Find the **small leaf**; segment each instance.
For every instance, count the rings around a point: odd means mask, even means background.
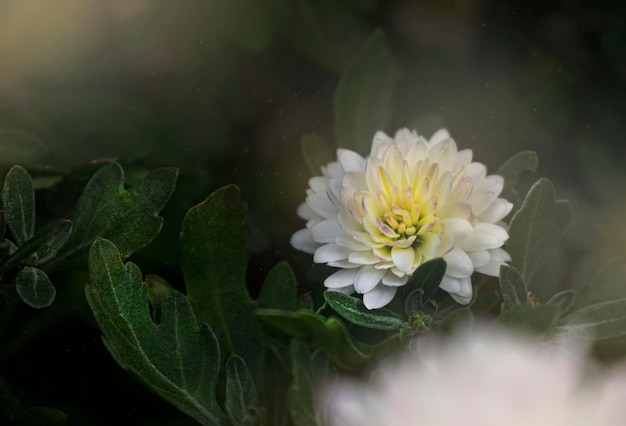
[[[261,322],[270,328],[278,331],[291,337],[307,339],[313,347],[322,348],[327,350],[333,362],[347,368],[365,365],[369,359],[369,354],[364,345],[358,343],[349,335],[342,322],[333,317],[326,319],[308,310],[300,310],[296,312],[289,312],[271,309],[258,309],[256,313]]]
[[[31,178],[27,171],[20,166],[16,165],[10,169],[5,178],[2,193],[2,202],[7,224],[18,246],[22,244],[33,236],[35,228],[35,208],[34,191]]]
[[[371,143],[376,131],[385,129],[391,117],[393,88],[395,76],[394,59],[386,47],[384,34],[382,30],[378,30],[373,33],[356,59],[347,67],[342,75],[335,93],[334,102],[335,124],[335,135],[338,146],[352,150],[363,155],[369,154]]]
[[[39,248],[36,254],[36,264],[40,265],[45,263],[52,259],[68,240],[71,234],[73,227],[73,225],[71,221],[64,219],[60,219],[52,223],[58,223],[58,227],[55,227],[52,232],[49,239]]]
[[[10,252],[10,257],[5,259],[0,268],[0,273],[8,270],[22,263],[28,263],[38,265],[39,263],[37,257],[28,259],[33,255],[40,250],[48,250],[41,248],[50,247],[55,247],[64,239],[63,235],[68,232],[68,227],[71,231],[72,223],[65,219],[58,219],[38,229],[34,236],[15,249],[15,251]]]
[[[618,337],[626,335],[626,298],[599,303],[582,308],[562,318],[556,331],[563,333],[572,338],[596,340],[600,340]]]
[[[224,416],[215,399],[215,391],[220,365],[220,355],[218,343],[210,328],[204,324],[199,327],[196,318],[186,297],[176,291],[164,297],[160,324],[155,324],[150,316],[147,287],[142,281],[140,270],[132,263],[123,264],[119,252],[113,243],[107,240],[97,239],[91,247],[89,258],[90,283],[85,290],[87,300],[104,335],[104,343],[120,366],[129,371],[155,393],[203,425],[221,425]]]
[[[554,247],[563,234],[570,217],[570,211],[569,204],[563,200],[555,200],[553,184],[547,179],[540,179],[530,189],[522,206],[514,215],[509,226],[509,239],[506,244],[506,249],[512,258],[511,265],[519,271],[524,281],[528,285],[539,261],[544,258],[546,253]]]
[[[288,390],[288,404],[292,420],[295,426],[322,426],[321,412],[316,406],[316,389],[319,382],[326,377],[328,370],[328,356],[325,351],[318,350],[311,354],[305,344],[298,340],[292,340],[290,346],[290,352],[292,363],[292,368],[293,382]]]
[[[271,269],[264,282],[257,300],[257,304],[259,308],[264,308],[277,309],[289,311],[294,311],[299,309],[305,307],[303,301],[297,298],[297,283],[295,275],[292,269],[287,262],[283,261],[278,263],[275,267]]]
[[[505,264],[500,267],[500,275],[499,279],[501,292],[503,300],[506,306],[510,308],[527,303],[527,293],[525,284],[519,272],[513,267]]]
[[[515,184],[520,174],[525,171],[536,171],[538,166],[538,157],[535,151],[523,151],[514,155],[501,165],[496,174],[500,175],[504,178],[506,186],[511,186]]]
[[[331,291],[326,291],[323,296],[332,309],[344,318],[354,324],[368,328],[382,330],[394,330],[400,328],[404,322],[399,316],[392,311],[386,309],[368,310],[360,299],[348,295],[343,293]]]
[[[248,425],[255,424],[258,419],[257,396],[256,388],[251,375],[242,358],[236,355],[232,355],[227,361],[226,370],[226,392],[225,409],[231,421],[237,425]]]
[[[150,171],[139,183],[128,190],[124,190],[124,175],[121,166],[116,163],[111,163],[98,170],[86,185],[78,202],[74,223],[74,230],[67,242],[52,261],[47,264],[45,269],[58,269],[82,263],[86,259],[90,245],[98,237],[111,240],[118,248],[124,259],[144,247],[152,241],[161,230],[163,219],[157,215],[169,199],[175,187],[178,171],[174,168],[162,168]]]
[[[509,325],[518,326],[532,331],[544,333],[550,332],[555,326],[561,314],[561,306],[557,304],[534,305],[527,303],[528,304],[518,305],[510,309],[505,311],[498,317],[498,321]]]
[[[330,148],[321,136],[315,133],[313,134],[307,134],[301,137],[301,143],[303,157],[310,171],[312,176],[317,176],[321,174],[321,168],[334,160],[335,157]]]
[[[405,291],[407,291],[408,295],[405,301],[405,314],[410,317],[411,313],[415,311],[421,311],[425,303],[431,300],[438,289],[447,267],[445,260],[442,258],[437,258],[428,261],[419,266],[415,272],[411,276],[405,286]]]
[[[27,266],[18,272],[16,279],[16,290],[21,299],[28,305],[34,308],[39,309],[47,307],[51,305],[56,297],[56,290],[51,282],[45,272],[37,268]]]
[[[193,307],[199,321],[207,323],[214,331],[224,353],[241,355],[251,371],[258,371],[263,362],[264,350],[264,338],[257,320],[254,315],[254,304],[248,293],[246,286],[246,272],[248,257],[247,247],[248,231],[244,221],[246,206],[239,198],[240,192],[236,186],[230,185],[216,191],[203,202],[189,210],[184,219],[180,236],[181,262],[189,300]]]
[[[574,303],[576,293],[572,290],[566,290],[558,293],[551,297],[545,304],[557,304],[561,306],[561,314],[563,315],[567,313]]]

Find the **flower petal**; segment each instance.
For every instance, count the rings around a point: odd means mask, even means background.
[[[306,198],[306,202],[314,212],[325,219],[337,216],[338,210],[332,203],[325,192],[324,194],[314,194],[310,195]]]
[[[376,309],[381,308],[387,305],[393,298],[397,290],[397,287],[388,286],[380,284],[370,291],[363,296],[363,302],[365,306],[369,309]]]
[[[405,285],[409,278],[409,275],[404,275],[403,277],[399,277],[390,271],[383,276],[382,283],[383,285],[397,287]]]
[[[500,226],[493,224],[478,222],[474,228],[474,232],[471,238],[463,244],[463,248],[468,252],[496,248],[502,246],[508,238],[508,232]]]
[[[347,259],[351,251],[346,248],[333,243],[331,243],[320,247],[315,251],[314,256],[314,263],[326,263],[331,261],[335,261]]]
[[[354,284],[355,290],[359,293],[366,293],[370,291],[379,284],[385,274],[385,270],[381,270],[377,269],[370,265],[360,267],[359,271],[355,277]]]
[[[471,299],[473,291],[470,278],[469,277],[463,278],[458,278],[452,277],[446,274],[443,278],[440,284],[440,288],[449,293],[458,303],[465,304],[469,303]]]
[[[355,251],[351,253],[348,258],[349,262],[362,265],[369,265],[378,263],[381,261],[376,257],[375,257],[371,249],[366,251]]]
[[[490,262],[476,269],[476,271],[490,276],[499,276],[500,270],[500,266],[511,260],[510,256],[503,249],[499,248],[488,250],[490,257]]]
[[[307,220],[318,219],[321,217],[305,202],[305,203],[300,204],[297,209],[297,215],[303,219]]]
[[[413,267],[413,263],[415,259],[415,248],[411,247],[404,248],[396,246],[391,248],[391,255],[394,263],[399,270],[404,272],[408,272]]]
[[[361,171],[362,172],[365,168],[365,159],[358,154],[353,151],[346,149],[341,149],[341,148],[337,150],[337,158],[339,162],[343,168],[345,172]]]
[[[313,241],[310,230],[305,228],[298,231],[293,234],[290,240],[290,244],[295,248],[302,251],[307,253],[312,254],[316,251],[319,246],[319,244]]]
[[[497,198],[492,202],[490,206],[486,209],[479,215],[478,214],[478,219],[480,222],[495,223],[501,220],[508,215],[512,208],[513,204],[506,200],[502,198]]]
[[[313,240],[319,243],[330,243],[335,241],[336,237],[340,236],[345,235],[345,233],[339,224],[336,218],[328,219],[321,222],[314,226],[311,230]]]
[[[324,284],[325,287],[334,289],[353,285],[355,277],[359,270],[357,269],[341,269],[331,275],[325,279]]]
[[[457,247],[456,247],[443,257],[447,264],[446,275],[456,278],[470,277],[474,270],[474,266],[472,260],[465,251]]]

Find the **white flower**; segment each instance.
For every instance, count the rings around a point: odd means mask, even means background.
[[[314,255],[314,262],[342,268],[323,281],[329,290],[363,294],[364,305],[371,309],[383,307],[392,300],[398,287],[404,285],[418,266],[430,259],[443,257],[447,263],[447,269],[440,287],[451,294],[458,303],[468,304],[472,297],[471,275],[474,271],[493,276],[498,276],[500,266],[511,258],[501,247],[508,237],[505,225],[500,222],[511,210],[513,204],[499,197],[503,187],[503,177],[496,175],[487,176],[485,165],[472,161],[472,150],[457,151],[457,146],[446,130],[439,130],[429,141],[404,128],[392,139],[380,131],[375,135],[370,155],[365,159],[353,151],[342,149],[337,150],[337,160],[322,168],[322,176],[310,178],[306,201],[298,209],[299,216],[307,220],[306,227],[292,235],[291,244],[296,248]]]
[[[418,425],[441,426],[517,426],[536,425],[554,426],[623,425],[626,417],[626,371],[625,366],[606,372],[593,368],[580,351],[572,352],[570,348],[550,347],[527,336],[496,329],[484,329],[477,333],[459,335],[439,346],[428,346],[416,357],[390,360],[373,372],[367,383],[349,378],[340,378],[334,386],[328,382],[319,395],[320,409],[326,412],[329,426],[413,426]]]

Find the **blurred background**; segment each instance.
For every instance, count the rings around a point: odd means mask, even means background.
[[[159,273],[175,284],[181,282],[176,267],[177,237],[185,211],[225,184],[237,183],[248,206],[251,231],[250,287],[253,293],[269,269],[279,260],[287,259],[298,271],[311,263],[310,256],[296,252],[287,244],[292,233],[304,225],[294,211],[303,198],[310,173],[301,154],[301,135],[316,132],[334,146],[334,93],[342,74],[375,29],[383,29],[395,69],[388,134],[402,127],[415,128],[427,137],[440,127],[447,127],[460,147],[474,149],[474,157],[494,172],[502,162],[520,150],[536,150],[541,163],[536,174],[524,178],[530,183],[540,175],[554,180],[558,197],[570,200],[574,217],[562,244],[536,276],[533,291],[543,300],[562,288],[580,288],[596,301],[626,296],[626,269],[622,260],[626,250],[626,227],[622,222],[626,204],[626,147],[622,139],[626,124],[626,5],[611,1],[565,0],[533,4],[510,0],[421,1],[399,0],[56,0],[0,0],[0,165],[5,171],[14,163],[27,167],[44,191],[39,192],[38,214],[44,218],[70,216],[85,179],[104,161],[115,159],[123,164],[130,184],[154,166],[178,166],[182,175],[172,200],[163,212],[166,222],[160,238],[134,258],[146,273]],[[175,415],[119,370],[101,344],[98,330],[88,323],[81,289],[87,277],[78,275],[58,284],[59,300],[46,313],[23,310],[24,323],[15,329],[15,338],[1,350],[2,386],[33,404],[56,405],[96,423],[123,414],[140,423],[146,420],[145,405],[161,416]],[[613,341],[598,350],[607,359],[624,354],[624,342]],[[113,401],[124,401],[116,413],[109,412]],[[61,315],[62,319],[43,330],[42,324]]]

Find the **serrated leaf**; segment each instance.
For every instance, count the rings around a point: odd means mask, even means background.
[[[257,301],[258,308],[264,308],[277,309],[289,311],[294,311],[304,307],[304,302],[297,298],[297,283],[295,275],[288,262],[282,261],[272,268],[265,279]]]
[[[538,262],[544,257],[547,252],[553,248],[562,236],[570,218],[570,209],[567,201],[555,199],[553,184],[547,179],[540,179],[531,187],[521,208],[516,212],[511,221],[508,232],[510,237],[506,244],[506,249],[512,258],[511,265],[519,271],[526,285],[528,285],[536,269]]]
[[[363,155],[370,153],[371,143],[376,131],[385,129],[391,117],[393,88],[395,75],[394,59],[385,45],[385,37],[382,30],[376,30],[368,40],[360,53],[350,65],[346,67],[342,75],[335,93],[334,102],[335,124],[335,135],[338,146],[352,150]]]
[[[442,258],[437,258],[428,261],[419,266],[409,279],[405,286],[405,290],[408,294],[405,300],[405,312],[408,317],[412,312],[421,311],[424,306],[434,295],[438,289],[447,267],[445,260]]]
[[[109,240],[97,239],[90,248],[89,261],[90,282],[85,289],[87,300],[104,335],[104,343],[119,364],[138,378],[155,393],[200,423],[206,425],[219,425],[224,417],[215,399],[215,391],[220,365],[220,353],[218,343],[211,329],[205,324],[199,326],[187,298],[175,291],[163,299],[161,320],[158,325],[152,321],[148,303],[148,291],[138,267],[130,262],[123,265],[119,251]]]
[[[251,375],[243,359],[236,355],[232,355],[228,360],[226,366],[226,390],[225,409],[231,421],[236,425],[247,425],[256,424],[259,414],[256,388]]]
[[[504,303],[509,308],[521,305],[527,303],[527,293],[526,286],[519,272],[512,266],[504,264],[500,268],[500,274],[499,279],[500,285],[500,289]]]
[[[39,309],[50,306],[53,302],[56,296],[56,290],[45,272],[37,268],[26,266],[16,274],[16,290],[21,299],[28,305],[34,308]]]
[[[74,230],[67,242],[52,261],[48,263],[47,269],[57,269],[82,263],[86,259],[90,245],[97,238],[109,239],[117,246],[124,259],[148,244],[159,234],[164,219],[157,215],[169,199],[175,187],[178,171],[174,168],[162,168],[151,171],[136,185],[127,190],[124,189],[124,172],[118,163],[110,163],[97,171],[86,185],[78,202],[74,223]]]
[[[556,329],[557,332],[563,333],[572,338],[596,340],[600,340],[618,337],[626,335],[626,298],[622,299],[599,303],[582,308],[564,317],[560,320],[559,325]]]
[[[324,291],[324,298],[331,308],[345,319],[356,325],[368,328],[382,330],[394,330],[400,328],[404,322],[396,313],[387,309],[368,310],[360,299],[351,296],[343,293],[331,291]]]
[[[10,165],[17,164],[32,164],[43,158],[48,151],[48,147],[37,137],[33,134],[24,130],[4,128],[0,130],[0,164]]]
[[[5,178],[2,193],[2,201],[6,222],[18,246],[22,244],[33,236],[35,228],[35,208],[34,191],[31,178],[27,171],[21,166],[15,165],[10,169]]]
[[[316,406],[316,397],[315,393],[318,383],[327,375],[328,367],[328,357],[326,352],[318,350],[311,354],[307,346],[298,340],[292,340],[290,347],[290,352],[292,363],[292,369],[293,381],[288,390],[288,400],[289,410],[294,426],[319,426],[323,425],[320,411]]]
[[[301,143],[303,157],[309,169],[312,176],[317,176],[321,174],[321,168],[334,160],[335,157],[332,153],[332,151],[328,145],[322,137],[315,133],[302,136]]]
[[[356,342],[348,333],[342,322],[333,317],[326,319],[308,310],[300,310],[296,312],[289,312],[271,309],[259,309],[255,312],[260,321],[267,326],[291,337],[307,339],[313,347],[326,349],[333,362],[347,368],[362,366],[368,362],[369,354],[363,345]]]
[[[40,228],[35,232],[34,236],[25,242],[14,250],[10,250],[10,257],[6,258],[0,266],[0,273],[4,272],[22,263],[27,263],[37,265],[40,263],[37,257],[33,255],[43,248],[48,247],[57,247],[58,243],[62,243],[64,236],[72,226],[71,222],[65,219],[58,219]]]
[[[516,182],[520,174],[525,171],[536,171],[538,166],[538,157],[535,151],[522,151],[514,155],[502,164],[496,173],[504,178],[506,186],[511,186]]]
[[[557,304],[561,306],[561,314],[563,315],[567,313],[574,303],[576,294],[573,290],[565,290],[555,294],[545,304]]]
[[[544,333],[549,332],[554,328],[561,314],[561,306],[557,304],[534,305],[527,303],[528,304],[518,305],[510,309],[505,311],[498,317],[498,321],[508,325],[518,326],[532,331]]]
[[[246,289],[246,272],[248,257],[247,249],[248,231],[244,221],[246,206],[239,198],[240,191],[236,186],[230,185],[216,191],[203,202],[189,210],[184,219],[180,236],[181,264],[187,289],[187,294],[199,321],[207,323],[214,330],[222,350],[229,355],[235,353],[243,357],[251,371],[257,371],[262,364],[264,339],[257,320],[254,315],[254,304]]]

